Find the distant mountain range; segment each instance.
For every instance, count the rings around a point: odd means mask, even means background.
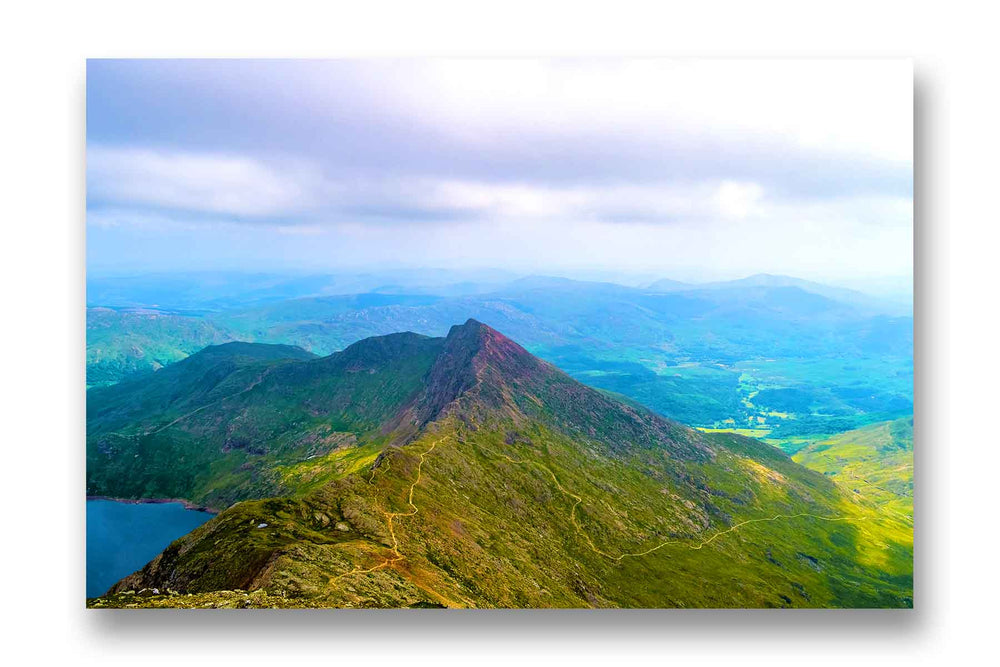
[[[787,276],[766,274],[756,274],[745,278],[728,281],[693,284],[688,284],[671,280],[662,280],[650,284],[647,289],[655,291],[695,291],[719,289],[728,290],[747,288],[797,288],[809,293],[818,295],[834,301],[864,309],[874,314],[882,314],[898,316],[912,315],[912,302],[907,303],[898,299],[894,300],[870,295],[856,290],[831,286],[815,282]]]
[[[154,308],[167,311],[205,312],[249,307],[290,299],[361,294],[418,295],[449,298],[502,292],[530,287],[546,287],[554,285],[609,285],[651,291],[695,291],[709,289],[751,287],[793,287],[852,304],[867,303],[879,312],[903,316],[912,312],[912,299],[878,297],[863,292],[782,275],[758,274],[737,280],[696,283],[662,279],[640,286],[637,282],[622,283],[541,276],[520,277],[507,271],[492,270],[402,269],[367,273],[300,275],[212,272],[130,275],[96,275],[87,279],[87,302],[89,307]]]
[[[88,384],[105,385],[170,364],[208,345],[232,340],[296,345],[323,356],[367,337],[405,331],[443,337],[453,322],[474,318],[511,335],[533,353],[553,363],[589,385],[621,393],[661,413],[693,426],[751,428],[756,436],[767,430],[774,442],[791,443],[800,437],[830,434],[909,414],[912,409],[913,319],[893,314],[862,294],[790,278],[767,276],[699,286],[670,285],[642,288],[548,277],[531,277],[508,281],[488,292],[459,295],[370,292],[294,298],[264,298],[259,295],[286,296],[299,288],[320,288],[305,279],[297,287],[266,277],[247,281],[241,298],[218,296],[234,287],[224,280],[217,293],[209,275],[200,305],[228,303],[228,307],[207,311],[174,311],[150,303],[127,307],[93,307],[88,312]],[[149,279],[130,287],[123,281],[117,298],[107,285],[92,291],[91,297],[122,301],[124,290],[186,302],[186,294],[202,293]],[[345,288],[364,284],[364,276],[341,281]]]
[[[213,346],[147,376],[88,391],[87,494],[129,498],[177,497],[225,511],[173,544],[142,570],[126,578],[90,606],[633,607],[912,606],[912,527],[877,510],[878,506],[796,463],[771,446],[731,433],[703,433],[668,420],[636,404],[583,385],[487,325],[471,319],[439,338],[406,333],[367,338],[323,358],[294,347],[240,343]]]

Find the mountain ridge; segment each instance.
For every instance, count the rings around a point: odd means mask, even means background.
[[[271,362],[265,377],[248,390],[245,386],[178,421],[169,409],[140,423],[171,421],[158,433],[113,436],[110,455],[105,431],[88,440],[88,491],[145,469],[154,452],[167,452],[170,464],[135,489],[146,493],[167,473],[183,478],[188,493],[157,495],[206,499],[225,509],[90,606],[677,606],[909,606],[912,582],[905,531],[768,445],[729,434],[703,434],[586,387],[491,328],[471,319],[442,339],[402,333],[363,342],[325,358]],[[185,478],[179,465],[189,456],[214,475],[209,479]],[[140,468],[117,468],[134,453],[146,460]],[[735,589],[727,583],[736,562],[744,584]],[[155,588],[161,593],[137,596],[128,592]]]

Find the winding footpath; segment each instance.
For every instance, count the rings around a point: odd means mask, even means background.
[[[779,514],[769,517],[744,520],[726,529],[715,533],[706,539],[695,543],[681,539],[665,541],[642,551],[621,553],[616,555],[604,551],[595,545],[592,539],[580,524],[577,515],[577,509],[584,499],[564,487],[550,468],[536,461],[515,459],[509,455],[481,448],[487,451],[496,458],[501,458],[515,465],[532,465],[546,472],[559,492],[573,500],[569,518],[576,531],[592,551],[616,563],[621,563],[624,559],[645,556],[671,545],[683,545],[692,550],[699,550],[725,535],[733,532],[744,526],[756,523],[764,523],[805,517],[827,522],[854,521],[862,521],[866,517],[838,516],[823,516],[804,512],[793,514]],[[414,503],[414,492],[421,479],[423,465],[426,458],[445,438],[440,438],[432,443],[430,447],[419,455],[416,477],[410,485],[407,497],[407,503],[411,509],[406,512],[383,512],[392,542],[392,556],[383,558],[382,562],[368,568],[356,568],[330,579],[331,584],[350,576],[367,574],[386,568],[406,558],[399,550],[399,543],[394,528],[394,519],[417,515],[419,509]],[[374,470],[368,482],[373,483],[377,470]]]
[[[668,546],[682,544],[693,550],[700,550],[720,537],[749,524],[762,523],[806,517],[829,522],[850,521],[862,521],[866,517],[837,516],[833,517],[822,516],[809,513],[779,514],[772,517],[751,519],[737,523],[725,530],[719,531],[703,541],[691,544],[686,540],[668,540],[643,551],[623,553],[618,555],[610,554],[598,548],[580,524],[576,516],[577,507],[584,501],[582,497],[564,488],[552,470],[543,464],[532,460],[519,460],[502,453],[489,451],[495,456],[519,465],[533,465],[545,471],[551,478],[555,486],[562,494],[575,500],[570,511],[570,520],[578,534],[584,539],[592,551],[613,561],[619,563],[626,558],[644,556]]]
[[[422,476],[422,467],[427,455],[429,455],[444,438],[440,438],[432,443],[430,447],[419,455],[419,459],[416,476],[409,488],[407,502],[411,509],[407,512],[383,512],[392,542],[392,548],[393,556],[384,558],[382,562],[372,567],[363,569],[359,568],[349,571],[331,579],[331,583],[336,582],[345,577],[353,575],[366,574],[382,569],[402,560],[406,557],[400,553],[398,540],[394,530],[394,519],[399,518],[413,516],[417,514],[419,510],[413,501],[414,491]],[[374,472],[369,482],[374,479]]]
[[[207,403],[176,418],[166,424],[157,427],[153,427],[139,433],[123,433],[115,431],[108,432],[108,435],[114,435],[125,438],[128,437],[145,437],[157,434],[179,423],[208,408],[219,404],[227,400],[243,394],[249,392],[261,383],[268,374],[269,369],[266,369],[254,380],[242,390]]]

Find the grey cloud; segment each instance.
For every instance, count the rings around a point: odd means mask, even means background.
[[[266,161],[291,157],[312,161],[328,180],[362,193],[372,181],[447,179],[553,187],[675,184],[681,186],[724,180],[756,181],[773,197],[817,199],[857,196],[912,197],[912,165],[843,151],[803,149],[781,132],[765,135],[674,132],[636,126],[628,122],[597,128],[565,128],[527,124],[501,127],[487,138],[452,132],[400,106],[390,91],[380,89],[365,63],[347,63],[322,69],[325,91],[310,90],[307,85],[319,74],[312,72],[301,82],[287,74],[296,70],[281,62],[216,63],[195,68],[176,63],[143,64],[111,62],[91,65],[88,101],[98,111],[88,129],[90,141],[200,151],[233,151]],[[322,207],[321,214],[377,220],[455,220],[479,215],[478,211],[414,205],[414,197],[403,194],[393,203],[391,188],[375,187],[376,201],[357,202],[359,195],[345,194],[348,203]],[[663,219],[648,211],[608,211],[609,219]]]

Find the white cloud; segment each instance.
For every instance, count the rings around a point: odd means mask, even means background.
[[[733,219],[744,219],[756,211],[759,203],[763,196],[763,190],[759,185],[752,183],[742,183],[727,181],[719,186],[716,192],[716,202],[719,210],[724,218]]]
[[[110,208],[92,215],[92,224],[105,226],[131,224],[165,223],[170,217],[163,214],[137,216],[128,207],[144,206],[203,215],[203,219],[248,217],[260,224],[275,218],[296,226],[343,223],[354,220],[409,224],[415,216],[423,220],[445,219],[454,221],[488,219],[496,221],[546,220],[679,222],[684,220],[743,219],[753,212],[763,196],[763,188],[755,183],[728,181],[678,184],[670,182],[635,185],[579,185],[569,186],[413,177],[395,179],[354,177],[340,181],[324,178],[317,166],[300,161],[293,166],[269,163],[250,156],[126,148],[92,147],[88,154],[88,196]],[[190,214],[174,218],[190,225]]]
[[[89,146],[87,155],[88,198],[113,202],[117,204],[141,204],[173,209],[260,217],[291,214],[308,210],[320,203],[325,183],[315,170],[300,164],[269,164],[249,156],[241,155],[95,146]]]
[[[487,222],[499,225],[527,222],[535,228],[583,223],[694,226],[701,228],[744,222],[797,225],[807,221],[837,226],[848,220],[876,226],[912,224],[912,202],[908,199],[879,195],[811,198],[770,197],[762,185],[752,181],[716,180],[609,185],[552,185],[418,177],[336,180],[321,178],[319,168],[300,161],[292,170],[243,156],[100,148],[92,150],[89,196],[104,203],[89,209],[88,224],[100,227],[188,228],[248,224],[288,229],[288,234],[315,234],[324,227],[349,228],[374,226],[426,228],[440,222],[453,227]]]
[[[455,133],[477,143],[509,142],[512,137],[554,133],[566,136],[607,132],[643,138],[655,144],[668,137],[680,135],[708,137],[727,142],[778,139],[789,146],[813,150],[855,153],[866,157],[901,162],[912,161],[912,66],[908,61],[780,60],[610,60],[431,60],[384,67],[397,108],[447,133]]]
[[[465,181],[429,181],[413,191],[425,194],[409,204],[496,221],[549,220],[603,222],[654,222],[670,223],[718,220],[743,219],[756,211],[764,193],[763,188],[755,183],[727,181],[683,184],[663,183],[606,186],[602,185],[562,187]]]
[[[212,239],[218,252],[236,252],[259,243],[261,256],[316,256],[315,262],[520,266],[532,271],[567,266],[640,267],[665,273],[686,268],[736,272],[841,273],[906,272],[912,260],[912,73],[907,61],[377,60],[316,62],[170,61],[153,68],[131,62],[131,98],[142,102],[125,117],[95,104],[88,156],[88,223],[101,233],[128,235],[130,230],[184,230],[193,240]],[[112,76],[89,99],[115,98],[124,83]],[[206,111],[193,115],[157,102],[165,97]]]

